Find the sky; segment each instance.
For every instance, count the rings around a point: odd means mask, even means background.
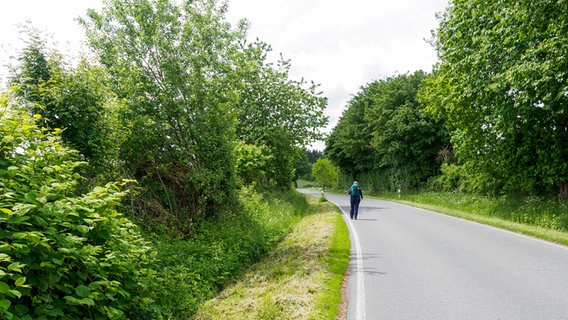
[[[233,24],[245,17],[251,23],[248,35],[251,42],[257,38],[271,45],[275,60],[280,54],[291,61],[290,77],[296,80],[303,79],[320,84],[320,89],[328,99],[326,114],[330,120],[326,133],[334,127],[352,96],[358,93],[360,87],[373,81],[418,70],[430,71],[437,60],[435,49],[426,41],[432,38],[431,31],[437,28],[436,13],[444,11],[449,0],[232,0],[228,0],[229,8],[226,19]],[[74,19],[85,15],[87,8],[101,9],[103,0],[4,0],[0,14],[0,82],[5,82],[7,72],[5,66],[18,49],[23,46],[17,25],[31,20],[33,26],[48,35],[60,52],[73,55],[80,51],[84,32]],[[315,144],[315,148],[321,149],[324,144]]]

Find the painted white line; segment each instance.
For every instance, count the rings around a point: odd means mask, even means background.
[[[365,300],[364,277],[364,269],[362,253],[361,247],[357,231],[350,220],[347,220],[353,235],[356,254],[357,268],[357,288],[356,309],[356,313],[355,318],[358,320],[365,320]]]
[[[365,312],[365,301],[364,274],[364,270],[363,257],[360,243],[358,234],[352,222],[349,217],[349,213],[344,211],[338,203],[328,200],[331,202],[338,208],[339,208],[343,215],[343,218],[347,225],[354,242],[354,247],[356,255],[356,267],[357,277],[356,281],[357,289],[356,287],[355,308],[355,320],[365,320],[366,317]],[[312,193],[308,193],[311,195],[316,197],[319,195]]]
[[[349,217],[349,214],[342,209],[337,203],[333,202],[340,210],[343,214],[351,234],[354,241],[354,247],[356,255],[356,268],[357,276],[356,280],[357,284],[355,301],[356,305],[355,312],[355,320],[365,320],[366,317],[365,312],[365,299],[364,276],[364,268],[362,252],[358,234],[352,222]]]

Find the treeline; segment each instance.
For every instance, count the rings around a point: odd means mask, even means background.
[[[567,53],[568,7],[564,1],[533,2],[504,0],[490,2],[474,1],[451,1],[445,12],[439,15],[440,24],[433,41],[440,60],[431,74],[419,72],[391,77],[365,85],[353,98],[327,141],[326,154],[339,165],[347,178],[365,180],[369,188],[379,191],[400,188],[420,188],[428,186],[441,190],[490,195],[516,194],[566,197],[568,193],[568,66]]]
[[[399,76],[373,82],[365,86],[350,101],[348,107],[328,138],[325,153],[330,159],[339,166],[348,180],[361,180],[369,191],[376,192],[420,187],[430,177],[439,173],[439,165],[436,161],[436,155],[449,141],[441,122],[434,117],[422,112],[424,108],[418,101],[417,94],[419,87],[426,77],[424,72],[419,71],[413,74]]]
[[[26,48],[20,53],[7,90],[1,94],[0,193],[0,316],[12,319],[44,318],[171,318],[173,312],[186,312],[246,263],[255,259],[288,228],[291,221],[286,212],[297,213],[297,209],[280,204],[278,200],[264,201],[256,190],[290,191],[297,164],[306,160],[305,147],[322,136],[320,130],[328,123],[323,111],[327,102],[315,84],[291,79],[289,75],[290,62],[281,58],[275,63],[270,61],[271,46],[260,41],[248,43],[246,20],[233,27],[225,19],[227,4],[213,0],[184,1],[152,0],[107,0],[100,12],[92,10],[79,22],[84,26],[92,53],[74,64],[47,45],[40,35],[31,33]],[[166,255],[155,261],[157,251],[140,235],[140,229],[166,243],[170,239],[193,239],[199,235],[195,226],[228,219],[234,221],[233,244],[199,248],[199,254],[220,256],[228,252],[223,261],[214,260],[193,270],[191,254],[178,248],[173,254],[188,256],[185,262]],[[277,218],[266,204],[273,202],[280,208]],[[222,232],[213,226],[208,230],[230,237],[231,231]],[[175,298],[165,286],[177,287]],[[219,243],[224,240],[208,240],[202,243]],[[156,263],[163,269],[156,271]]]

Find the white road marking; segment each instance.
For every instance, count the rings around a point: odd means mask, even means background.
[[[360,243],[358,234],[352,222],[349,217],[349,213],[344,211],[339,204],[329,200],[331,202],[337,207],[338,207],[344,216],[343,217],[347,224],[354,241],[354,247],[356,255],[356,264],[357,278],[356,280],[357,284],[355,301],[356,305],[355,310],[355,320],[365,320],[366,317],[365,312],[365,299],[364,274],[364,270],[363,257]],[[321,197],[325,196],[322,192]],[[318,196],[314,194],[310,195]]]
[[[365,320],[365,299],[364,276],[364,268],[362,252],[358,234],[352,222],[349,217],[349,213],[345,212],[337,203],[334,203],[341,211],[345,215],[344,219],[347,223],[349,229],[354,241],[354,247],[356,254],[357,285],[356,296],[355,301],[356,299],[355,318],[357,320]]]

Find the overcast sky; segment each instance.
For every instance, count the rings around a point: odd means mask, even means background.
[[[431,30],[437,28],[436,13],[444,10],[449,0],[229,0],[228,20],[235,23],[243,17],[250,21],[249,39],[257,38],[271,45],[275,54],[281,54],[292,63],[291,76],[296,79],[302,78],[321,84],[321,89],[329,101],[327,112],[331,122],[328,130],[334,126],[352,95],[356,94],[360,87],[374,80],[418,70],[430,71],[436,60],[436,52],[426,40],[431,39]],[[84,15],[87,8],[101,8],[101,0],[12,0],[3,2],[0,14],[0,65],[0,81],[4,82],[6,73],[3,67],[17,48],[21,48],[17,24],[30,20],[34,26],[52,36],[62,53],[77,52],[83,37],[83,31],[73,19]]]

